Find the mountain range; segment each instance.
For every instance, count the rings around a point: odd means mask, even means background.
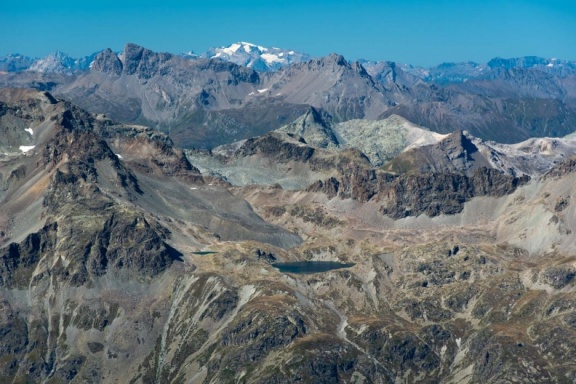
[[[379,121],[353,120],[337,123],[310,106],[300,117],[273,132],[208,150],[181,150],[166,135],[148,127],[118,123],[100,114],[92,114],[45,91],[0,88],[0,133],[3,147],[0,156],[0,352],[1,382],[188,382],[192,383],[403,382],[570,382],[576,378],[571,354],[576,350],[574,287],[576,283],[574,197],[576,141],[572,137],[536,139],[513,145],[485,142],[462,131],[441,135],[394,115]],[[339,269],[301,274],[279,270],[281,262],[334,262]]]
[[[451,67],[438,82],[419,77],[404,66],[390,62],[370,63],[351,62],[337,54],[283,66],[274,71],[261,72],[220,59],[191,59],[167,53],[157,53],[133,44],[128,44],[120,55],[108,49],[98,53],[88,65],[89,69],[68,74],[29,71],[0,74],[0,87],[24,87],[48,90],[55,95],[65,98],[94,113],[103,113],[119,121],[147,125],[169,134],[176,144],[185,147],[207,148],[258,135],[277,128],[295,119],[311,106],[338,122],[354,119],[380,119],[395,114],[440,133],[447,133],[462,129],[482,139],[508,143],[521,141],[536,136],[562,136],[571,132],[576,121],[576,79],[573,63],[531,58],[512,60],[493,60],[480,75],[468,65]],[[264,52],[261,47],[237,44],[232,47],[241,54]],[[461,77],[463,73],[472,73],[465,81],[451,82],[444,79]]]
[[[398,66],[401,70],[427,82],[442,84],[463,82],[473,79],[490,77],[489,71],[497,68],[504,69],[537,69],[557,76],[573,74],[576,69],[576,61],[561,60],[556,58],[544,58],[533,56],[506,59],[502,58],[494,58],[487,63],[465,62],[450,62],[442,63],[434,67],[423,67],[385,61],[372,61],[359,59],[359,62],[372,74],[382,72],[382,67],[386,67],[391,65]],[[201,54],[195,54],[192,50],[179,56],[191,59],[205,58],[210,59],[219,59],[254,69],[260,72],[274,71],[284,66],[309,61],[313,56],[302,52],[274,47],[270,48],[247,42],[237,42],[228,46],[211,48]],[[47,73],[71,73],[88,70],[96,55],[102,51],[78,58],[74,58],[60,51],[58,51],[43,58],[35,58],[15,53],[0,57],[0,71],[9,72],[33,71]],[[123,53],[117,52],[118,56]]]
[[[572,132],[576,116],[576,68],[573,62],[529,57],[518,59],[495,59],[484,65],[471,63],[442,65],[434,69],[425,70],[389,62],[349,62],[339,55],[307,60],[306,55],[261,47],[247,43],[238,43],[226,48],[215,49],[199,57],[157,53],[129,43],[120,54],[107,50],[80,60],[73,60],[59,54],[36,62],[29,67],[45,71],[7,72],[0,76],[0,85],[4,87],[30,87],[48,91],[72,101],[93,113],[104,113],[119,121],[148,125],[168,133],[177,144],[184,147],[210,147],[261,134],[277,128],[293,120],[311,106],[331,116],[335,122],[358,118],[379,119],[395,114],[441,133],[462,129],[484,139],[510,143],[525,140],[534,136],[561,136]],[[255,71],[248,66],[259,66],[276,64],[273,71]],[[61,68],[78,68],[68,72]]]
[[[119,53],[108,49],[78,61],[61,54],[37,61],[13,54],[0,75],[0,382],[87,383],[480,383],[567,383],[576,381],[576,202],[576,78],[572,62],[534,58],[496,59],[486,64],[447,64],[426,70],[392,62],[350,62],[337,53],[321,58],[240,42],[202,55],[159,53],[131,43]]]

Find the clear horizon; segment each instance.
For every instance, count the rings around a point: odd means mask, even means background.
[[[576,3],[568,1],[538,1],[532,0],[459,2],[448,0],[434,2],[410,0],[401,2],[365,0],[357,1],[279,1],[247,0],[242,2],[217,0],[207,3],[195,1],[136,2],[132,0],[122,2],[105,0],[95,3],[70,3],[63,0],[48,2],[32,1],[0,5],[0,35],[5,37],[0,43],[0,56],[17,53],[33,57],[44,57],[59,50],[77,58],[108,48],[121,52],[126,43],[131,42],[156,51],[178,53],[193,51],[200,54],[213,47],[226,46],[241,40],[269,47],[273,46],[304,52],[316,57],[325,56],[333,52],[341,54],[348,60],[387,60],[419,66],[433,66],[446,62],[486,62],[495,57],[507,58],[529,56],[576,60]]]

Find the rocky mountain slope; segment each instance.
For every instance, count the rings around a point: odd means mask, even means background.
[[[310,110],[290,128],[303,134],[280,130],[211,152],[220,161],[264,160],[334,176],[305,188],[283,189],[279,184],[233,186],[213,175],[201,172],[167,136],[145,127],[118,124],[101,115],[93,115],[44,91],[4,89],[0,91],[0,134],[7,139],[0,162],[0,382],[266,383],[317,382],[391,383],[570,382],[576,379],[572,355],[576,350],[574,299],[574,186],[576,161],[568,159],[529,180],[484,167],[437,173],[426,170],[393,174],[376,167],[360,150],[346,147],[318,112]],[[481,142],[460,133],[432,143],[413,144],[399,156],[422,147],[431,155],[454,153]],[[276,268],[279,261],[344,261],[346,268],[307,274],[282,273]],[[396,118],[379,128],[403,133],[428,132]],[[320,138],[313,146],[303,137]]]
[[[576,142],[572,134],[562,138],[537,138],[514,144],[501,144],[476,138],[467,132],[457,131],[451,134],[441,135],[394,115],[382,120],[351,120],[341,123],[334,123],[313,107],[293,122],[268,134],[254,138],[216,147],[210,151],[196,150],[187,151],[188,158],[201,169],[203,173],[223,178],[235,186],[278,183],[285,189],[302,189],[317,181],[340,177],[349,168],[368,170],[379,169],[391,174],[400,175],[404,174],[451,173],[472,177],[479,169],[488,168],[513,177],[527,176],[533,178],[542,176],[553,167],[576,154]]]

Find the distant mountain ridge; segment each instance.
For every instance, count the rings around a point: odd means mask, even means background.
[[[247,42],[238,42],[226,47],[214,47],[203,53],[198,55],[191,51],[179,55],[187,59],[219,59],[264,72],[277,70],[284,66],[307,61],[311,59],[310,55],[292,50],[273,47],[269,48]],[[64,73],[69,74],[89,70],[91,64],[96,56],[106,50],[102,50],[79,58],[75,58],[59,51],[42,58],[35,58],[15,53],[0,57],[0,71],[13,72],[32,71],[46,73]],[[117,52],[117,56],[122,56],[123,52]]]
[[[280,59],[280,52],[247,43],[241,43],[211,53],[218,58],[203,58],[192,53],[181,55],[153,51],[129,42],[120,54],[107,49],[83,60],[69,60],[63,53],[33,65],[40,71],[0,72],[0,87],[33,88],[50,92],[56,96],[71,101],[93,113],[102,113],[121,122],[145,125],[167,133],[178,145],[188,148],[209,148],[260,135],[290,123],[312,107],[336,123],[355,119],[380,120],[396,114],[413,123],[443,134],[464,130],[481,139],[507,143],[519,142],[534,137],[557,137],[572,133],[576,126],[576,71],[570,62],[534,58],[512,59],[496,59],[483,66],[472,63],[442,65],[421,73],[412,67],[394,62],[351,62],[337,54],[282,66],[275,70],[263,71],[248,67],[245,60],[268,54]],[[28,63],[24,57],[13,55],[3,66],[23,69]],[[223,53],[245,55],[243,66],[227,60]],[[278,62],[265,55],[271,64]]]
[[[495,69],[538,69],[551,74],[564,76],[576,73],[576,61],[530,56],[510,58],[495,57],[486,63],[469,62],[445,62],[435,66],[425,67],[383,60],[373,61],[360,59],[358,60],[370,74],[378,72],[384,67],[394,66],[415,77],[427,82],[434,82],[443,84],[464,82],[473,79],[479,79],[485,77],[488,72]],[[218,59],[234,63],[261,72],[276,71],[285,66],[309,61],[314,57],[310,54],[294,50],[274,47],[266,47],[252,43],[243,41],[234,43],[228,46],[214,47],[201,54],[197,54],[192,51],[181,53],[180,56],[189,59]],[[42,58],[35,58],[16,53],[0,56],[0,71],[7,72],[35,71],[45,73],[71,73],[89,70],[91,64],[94,59],[102,50],[82,57],[76,58],[59,51]],[[123,52],[117,52],[118,56]]]
[[[9,72],[15,72],[30,71],[44,73],[70,74],[76,72],[89,70],[91,64],[98,52],[78,58],[74,58],[60,51],[56,52],[45,57],[41,58],[33,58],[18,54],[10,54],[0,58],[0,71]]]

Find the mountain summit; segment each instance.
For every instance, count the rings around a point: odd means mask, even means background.
[[[226,47],[212,48],[200,56],[204,58],[220,59],[232,62],[236,64],[248,67],[258,71],[273,71],[278,69],[283,66],[310,60],[310,56],[304,53],[274,47],[268,48],[250,43],[246,42],[238,42]]]

